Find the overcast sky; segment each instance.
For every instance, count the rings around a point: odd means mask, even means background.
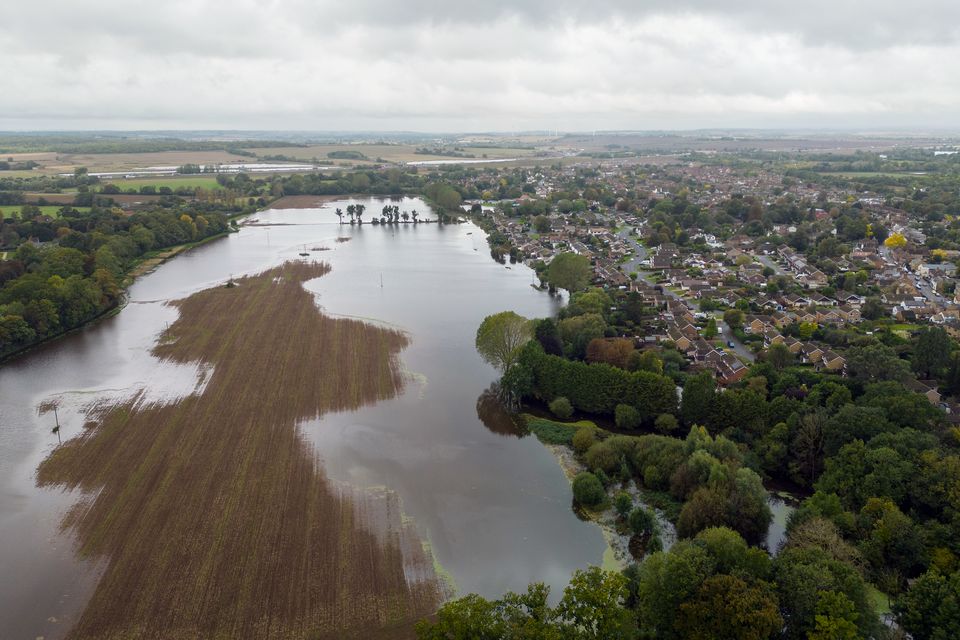
[[[136,129],[166,128],[463,131],[674,129],[721,127],[930,128],[960,130],[960,0],[537,0],[159,0],[11,0],[0,3],[0,129]]]

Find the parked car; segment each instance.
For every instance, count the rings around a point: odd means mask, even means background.
[[[731,348],[735,348],[735,343],[732,341],[728,341],[727,344],[727,346]]]

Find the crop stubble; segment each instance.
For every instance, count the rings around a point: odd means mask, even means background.
[[[402,523],[394,497],[360,494],[327,481],[314,452],[297,431],[297,423],[333,411],[344,411],[396,395],[404,384],[397,355],[408,343],[403,333],[348,319],[334,319],[320,313],[302,283],[330,271],[324,263],[290,262],[259,275],[240,279],[236,287],[208,289],[175,303],[181,314],[154,349],[155,356],[177,362],[203,361],[213,368],[205,390],[168,406],[144,405],[136,400],[95,413],[96,426],[56,450],[38,469],[38,484],[83,489],[89,497],[66,514],[62,527],[75,531],[81,555],[107,558],[107,568],[82,615],[69,634],[70,638],[285,638],[372,637],[394,628],[389,637],[408,636],[411,621],[435,609],[442,595],[431,561],[410,525]]]

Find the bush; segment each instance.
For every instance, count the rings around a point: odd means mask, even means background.
[[[573,442],[573,437],[580,429],[573,425],[564,424],[544,419],[535,419],[528,422],[527,427],[542,443],[547,444],[564,445],[571,446]]]
[[[622,457],[608,442],[597,442],[585,453],[585,460],[589,468],[594,471],[601,470],[605,473],[609,474],[619,470]]]
[[[595,430],[588,427],[582,427],[575,432],[572,439],[572,446],[576,453],[582,454],[591,448],[596,441]]]
[[[603,486],[598,478],[593,474],[589,472],[582,472],[576,476],[573,482],[573,494],[575,501],[581,505],[589,507],[597,506],[602,503],[606,495]]]
[[[635,535],[651,534],[656,531],[657,523],[654,515],[651,511],[639,506],[630,512],[628,519],[629,526]]]
[[[677,419],[674,415],[666,413],[659,415],[655,421],[655,428],[662,433],[668,434],[675,432],[679,426]]]
[[[614,507],[618,514],[622,518],[627,518],[629,515],[633,507],[633,500],[629,493],[621,491],[614,497]]]
[[[569,419],[573,414],[573,408],[570,402],[566,397],[560,396],[549,403],[549,409],[555,416],[561,419]]]
[[[615,409],[615,423],[618,428],[627,430],[631,430],[639,428],[641,421],[641,416],[638,410],[633,406],[625,404],[618,404]]]

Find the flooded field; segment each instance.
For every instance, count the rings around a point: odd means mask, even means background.
[[[130,305],[115,317],[0,368],[0,563],[9,577],[0,588],[0,637],[138,637],[161,625],[185,636],[310,637],[315,631],[334,637],[405,637],[410,621],[456,590],[493,596],[542,579],[559,591],[574,568],[600,563],[606,547],[599,529],[572,514],[569,486],[551,454],[533,438],[519,439],[502,423],[478,416],[479,399],[496,375],[472,349],[475,328],[484,315],[510,308],[537,317],[554,312],[554,300],[530,287],[531,273],[523,267],[506,268],[489,259],[482,233],[471,225],[339,226],[333,212],[343,201],[312,209],[278,210],[256,214],[262,224],[178,257],[133,285]],[[404,210],[429,211],[419,199],[395,202]],[[58,419],[65,444],[59,448],[51,428]],[[371,211],[383,203],[365,200]]]

